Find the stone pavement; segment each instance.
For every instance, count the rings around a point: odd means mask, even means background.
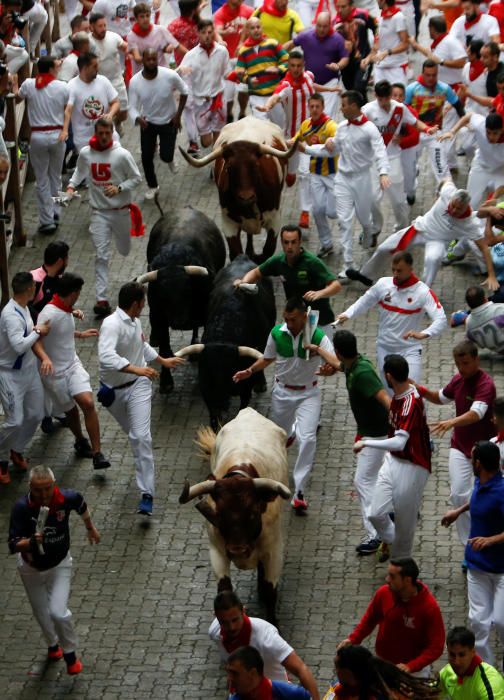
[[[104,451],[114,464],[104,475],[94,474],[89,461],[74,458],[71,433],[63,429],[48,438],[38,431],[29,453],[32,464],[43,462],[54,468],[59,484],[84,491],[103,541],[96,548],[88,544],[79,517],[73,516],[72,547],[74,566],[71,602],[85,671],[77,679],[66,676],[63,663],[45,665],[45,647],[6,545],[1,549],[0,697],[9,700],[88,698],[108,700],[151,697],[172,699],[225,698],[225,676],[206,636],[216,587],[209,563],[204,522],[192,505],[177,505],[185,476],[195,483],[208,473],[195,454],[193,441],[197,427],[208,419],[198,391],[195,366],[189,365],[176,373],[176,391],[167,398],[154,391],[152,427],[157,468],[157,491],[154,516],[147,524],[135,512],[138,498],[129,443],[112,418],[100,407]],[[362,534],[359,507],[352,493],[354,422],[349,409],[343,376],[322,381],[323,409],[316,461],[309,490],[310,510],[307,518],[296,518],[285,505],[286,556],[280,588],[278,612],[282,633],[312,668],[323,691],[332,677],[335,644],[348,634],[386,573],[386,565],[378,565],[373,557],[358,559],[353,551]],[[463,553],[454,533],[440,528],[440,518],[447,506],[448,488],[447,456],[448,438],[437,441],[433,473],[428,482],[414,549],[423,579],[439,599],[447,627],[466,622],[466,583],[459,566]],[[94,295],[93,251],[87,229],[89,214],[86,193],[64,211],[58,235],[72,244],[69,269],[83,274],[86,280],[80,304],[89,319],[78,328],[91,326]],[[209,179],[207,170],[192,170],[178,155],[179,173],[174,176],[158,163],[164,211],[190,204],[220,222],[215,185]],[[463,333],[450,330],[425,344],[425,384],[440,388],[453,374],[452,347]],[[479,280],[464,266],[441,271],[435,287],[448,313],[463,306],[463,293],[469,284]],[[113,254],[111,299],[115,298],[120,285],[145,270],[146,238],[133,241],[133,253],[126,259]],[[37,267],[48,239],[35,235],[27,248],[13,250],[10,262],[12,272]],[[7,537],[8,517],[13,501],[27,490],[27,476],[14,472],[12,485],[0,489],[0,531]],[[348,326],[359,336],[359,350],[373,359],[377,314],[373,312]],[[262,614],[256,598],[254,574],[233,572],[233,579],[251,614]],[[429,168],[423,160],[417,202],[411,214],[423,213],[433,202],[433,179]],[[79,354],[97,386],[96,343],[91,339],[78,342]],[[347,286],[333,302],[336,312],[342,311],[363,292],[357,284]],[[297,221],[298,207],[294,191],[289,190],[283,200],[282,222]],[[34,192],[31,184],[25,193],[26,225],[31,235],[36,229]],[[504,389],[500,362],[484,358],[482,367],[494,374],[500,394]],[[156,207],[140,199],[148,231],[159,216]],[[126,142],[139,162],[138,137],[128,125]],[[267,414],[270,394],[253,397],[252,407]],[[429,407],[430,419],[452,415],[452,408]],[[317,234],[313,227],[304,244],[314,252],[317,247]],[[189,333],[175,333],[173,348],[189,343]],[[342,264],[338,254],[327,262],[336,273]],[[284,295],[276,283],[279,319]],[[421,271],[421,258],[417,255],[417,271]],[[391,231],[390,212],[385,231]],[[148,328],[147,312],[142,323]]]

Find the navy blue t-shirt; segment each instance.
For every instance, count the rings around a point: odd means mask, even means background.
[[[45,554],[41,555],[36,547],[30,552],[23,552],[22,556],[30,565],[39,570],[46,570],[54,567],[64,559],[68,552],[70,544],[69,523],[69,518],[71,511],[75,511],[81,516],[87,509],[87,505],[81,493],[70,489],[58,489],[55,494],[44,530],[43,546]],[[31,537],[35,533],[40,507],[30,499],[30,493],[19,499],[12,508],[9,530],[9,548],[12,553],[16,553],[16,545],[18,540]]]
[[[484,484],[480,484],[480,479],[476,478],[470,501],[470,515],[471,521],[470,538],[479,537],[488,537],[504,533],[504,479],[500,470],[497,474]],[[487,547],[479,551],[475,551],[468,542],[465,551],[465,557],[468,567],[491,573],[504,573],[504,543]]]

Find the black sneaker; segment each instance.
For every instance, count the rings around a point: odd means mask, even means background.
[[[42,419],[41,424],[41,429],[44,434],[49,435],[53,433],[54,433],[55,429],[51,416],[46,416]]]
[[[105,457],[101,452],[96,452],[93,456],[93,466],[95,470],[107,469],[112,465]]]
[[[94,315],[98,318],[104,318],[111,314],[112,310],[108,301],[97,301],[93,308]]]
[[[365,286],[369,287],[373,286],[374,282],[369,278],[362,274],[357,270],[352,268],[346,269],[346,275],[349,279],[353,281],[357,281],[361,283]]]
[[[413,206],[415,203],[416,199],[416,195],[407,195],[407,197],[406,197],[408,205]]]
[[[38,229],[38,233],[44,235],[51,235],[55,233],[57,229],[57,225],[56,223],[48,224],[40,225]]]
[[[93,454],[91,446],[87,438],[82,438],[77,440],[74,444],[74,449],[79,457],[88,458],[93,458]]]
[[[190,141],[189,146],[187,150],[187,154],[195,156],[199,153],[199,148],[197,143],[193,141]]]
[[[377,538],[368,538],[361,543],[354,549],[358,554],[362,556],[372,554],[378,551],[381,544],[381,540]]]

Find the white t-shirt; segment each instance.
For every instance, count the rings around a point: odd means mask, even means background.
[[[58,79],[67,83],[73,78],[79,75],[79,71],[77,63],[78,57],[76,54],[71,53],[66,56],[61,65],[58,72]]]
[[[390,18],[385,19],[380,16],[378,19],[378,51],[382,51],[388,49],[392,49],[400,43],[399,32],[407,31],[407,24],[406,19],[403,13],[399,11]],[[383,68],[399,66],[408,62],[407,51],[386,56],[378,65]]]
[[[129,108],[129,115],[134,125],[137,117],[141,116],[146,118],[148,122],[155,124],[167,124],[178,110],[174,95],[175,90],[184,95],[188,94],[187,86],[180,76],[173,70],[158,66],[158,74],[153,80],[146,80],[141,72],[136,74],[130,81],[129,92],[130,103]]]
[[[415,117],[406,106],[392,99],[389,113],[381,108],[376,99],[363,106],[362,111],[369,120],[373,122],[380,132],[387,148],[387,154],[389,158],[400,157],[401,151],[399,144],[393,142],[393,138],[400,130],[403,125],[414,125],[417,121]]]
[[[72,122],[74,143],[78,151],[88,143],[94,132],[94,124],[96,120],[108,112],[111,102],[118,97],[117,91],[106,77],[99,74],[92,82],[86,83],[78,76],[72,79],[68,84],[69,91],[68,104],[73,105]]]
[[[483,238],[484,236],[475,213],[473,211],[468,217],[462,218],[456,218],[448,214],[448,206],[449,202],[455,193],[457,189],[453,182],[448,182],[443,185],[440,195],[435,203],[425,215],[416,218],[413,223],[416,229],[421,232],[424,239],[449,242],[455,238],[462,239],[477,240]]]
[[[470,63],[467,63],[462,70],[462,78],[463,82],[468,88],[470,92],[477,96],[486,97],[488,96],[486,84],[487,76],[487,71],[485,70],[472,81],[470,79]],[[465,107],[467,111],[473,112],[484,115],[488,115],[488,108],[468,98]]]
[[[443,60],[452,60],[467,59],[467,55],[463,44],[456,38],[448,34],[432,50],[433,54]],[[453,68],[439,65],[438,72],[438,80],[451,85],[462,82],[462,68]]]
[[[270,623],[259,618],[251,617],[251,635],[249,645],[255,647],[261,655],[264,661],[264,675],[271,680],[284,681],[288,680],[285,668],[282,666],[282,662],[293,652],[293,648],[281,637],[276,627]],[[217,619],[214,619],[210,626],[209,631],[210,639],[217,644],[222,661],[226,661],[229,655],[222,642],[220,631],[220,625]]]
[[[146,37],[140,36],[131,30],[127,37],[128,49],[137,49],[141,55],[145,49],[151,48],[157,50],[158,54],[158,66],[167,67],[167,54],[163,53],[167,45],[178,46],[179,42],[175,38],[166,28],[160,25],[152,25],[152,29]],[[133,65],[135,74],[142,69],[142,63],[137,64],[133,59]]]
[[[53,80],[45,87],[41,89],[36,88],[34,78],[30,78],[23,81],[18,94],[27,100],[28,118],[31,127],[38,126],[57,126],[62,127],[64,122],[64,113],[65,107],[68,101],[69,93],[67,85],[60,80]]]
[[[459,40],[464,46],[468,46],[472,40],[481,40],[485,43],[489,42],[491,37],[497,35],[500,39],[500,30],[498,22],[496,18],[487,14],[481,14],[477,22],[466,28],[465,25],[467,21],[465,15],[463,14],[455,20],[449,32],[451,36]]]
[[[99,74],[103,75],[108,78],[114,87],[118,90],[123,87],[125,87],[120,60],[120,54],[119,47],[123,42],[120,36],[116,33],[112,31],[107,31],[103,40],[94,39],[96,46],[96,51],[99,61]]]
[[[228,67],[229,55],[227,49],[222,45],[216,43],[209,56],[207,51],[198,44],[198,45],[185,54],[181,63],[181,67],[191,67],[190,84],[191,93],[197,100],[203,98],[214,97],[224,91],[224,77],[228,71]]]
[[[39,324],[49,320],[50,322],[50,333],[43,340],[44,348],[52,361],[55,375],[60,375],[65,373],[78,359],[75,347],[75,322],[72,314],[56,307],[55,305],[49,303],[42,310],[39,315],[38,320]]]
[[[133,9],[136,4],[135,0],[96,0],[92,12],[95,13],[100,13],[104,15],[107,21],[107,26],[109,30],[118,34],[122,37],[126,37],[131,28],[131,18],[133,14]]]
[[[504,143],[498,143],[492,144],[487,140],[485,124],[486,117],[478,114],[472,114],[470,120],[469,125],[475,136],[476,142],[478,147],[473,162],[478,164],[478,166],[488,171],[499,171],[504,172]]]

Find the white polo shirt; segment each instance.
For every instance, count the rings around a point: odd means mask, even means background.
[[[378,51],[382,51],[388,49],[392,49],[400,43],[399,32],[407,31],[407,22],[403,13],[399,11],[391,17],[386,19],[380,16],[378,18]],[[394,67],[399,66],[408,62],[407,52],[393,54],[388,56],[381,61],[379,65],[381,68]]]
[[[129,89],[130,104],[129,109],[129,116],[134,124],[137,117],[142,116],[149,122],[155,124],[166,124],[171,121],[177,110],[177,106],[174,95],[175,90],[184,95],[188,95],[188,89],[186,84],[176,72],[168,68],[158,67],[157,76],[151,80],[145,79],[141,71],[134,75],[130,82]]]
[[[210,54],[199,44],[185,54],[179,67],[192,67],[192,72],[190,78],[191,94],[197,99],[208,98],[212,98],[224,91],[224,77],[228,71],[228,67],[229,55],[227,50],[222,44],[215,44]]]

